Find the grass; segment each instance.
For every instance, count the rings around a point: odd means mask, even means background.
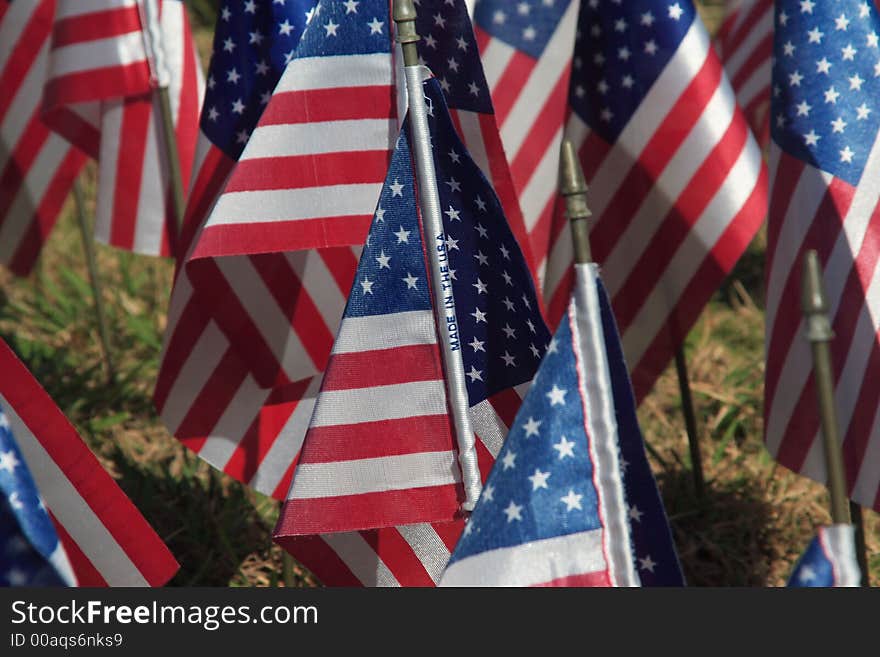
[[[97,245],[118,378],[114,385],[107,385],[92,308],[92,299],[71,199],[64,209],[36,271],[28,280],[17,279],[0,269],[0,335],[10,343],[80,431],[83,437],[169,546],[182,566],[171,585],[272,586],[281,585],[282,551],[270,541],[279,505],[211,468],[182,447],[161,425],[150,400],[156,377],[173,270],[170,261],[140,257]],[[686,347],[699,425],[707,489],[706,501],[699,503],[692,492],[691,469],[674,368],[665,372],[638,412],[688,581],[692,585],[776,586],[783,584],[793,564],[819,524],[829,521],[826,489],[775,465],[762,445],[763,346],[762,273],[764,245],[760,234],[690,333]],[[873,583],[880,580],[880,516],[865,512]],[[197,41],[203,53],[210,51],[211,0],[193,2]],[[295,565],[292,584],[303,587],[318,584],[308,572]],[[94,167],[83,176],[90,213],[94,210]],[[718,7],[710,7],[710,20],[717,21]]]

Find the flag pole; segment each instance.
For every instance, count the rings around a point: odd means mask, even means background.
[[[173,112],[171,106],[169,88],[170,78],[159,19],[159,10],[155,0],[145,0],[137,4],[142,11],[142,22],[145,48],[148,55],[147,59],[151,70],[151,78],[156,87],[155,91],[160,113],[163,137],[170,180],[175,217],[174,225],[176,236],[180,236],[185,209],[185,193],[183,187]]]
[[[112,384],[115,379],[115,371],[111,354],[109,327],[103,301],[101,285],[93,241],[87,218],[84,194],[81,183],[79,179],[74,181],[73,188],[77,220],[79,227],[91,286],[94,299],[96,320],[107,373],[107,384]]]
[[[829,308],[825,294],[818,254],[816,250],[808,250],[804,256],[802,279],[802,306],[807,332],[807,337],[811,344],[814,364],[814,379],[819,407],[832,520],[836,524],[851,524],[850,509],[840,439],[834,392],[834,380],[830,349],[830,341],[835,337],[828,314]],[[864,528],[856,526],[856,536],[861,532],[862,540],[856,542],[856,550],[864,586],[867,578],[867,561],[864,540]]]
[[[401,44],[407,91],[412,142],[419,192],[419,202],[422,225],[431,272],[430,279],[445,369],[448,398],[456,433],[465,499],[462,508],[466,511],[472,511],[479,497],[482,487],[476,452],[475,437],[470,421],[468,397],[461,351],[457,341],[453,342],[452,333],[458,332],[454,298],[448,266],[445,231],[443,225],[429,130],[427,108],[422,87],[423,71],[418,59],[417,43],[420,38],[415,28],[416,12],[413,0],[393,0],[393,18],[397,26],[397,42]]]
[[[705,496],[705,483],[701,453],[700,451],[696,417],[687,368],[687,364],[683,345],[679,344],[675,351],[675,363],[686,430],[691,461],[695,492],[698,500],[702,501]]]
[[[589,238],[589,228],[588,219],[592,214],[587,205],[586,194],[588,187],[574,147],[570,140],[566,139],[562,142],[561,159],[561,177],[560,192],[565,199],[567,213],[570,221],[574,246],[574,258],[576,264],[584,264],[592,262]],[[701,456],[698,443],[695,416],[683,349],[679,347],[675,357],[693,470],[695,489],[698,499],[704,498],[704,480]]]
[[[590,264],[592,260],[589,238],[589,227],[588,220],[592,215],[587,202],[587,193],[588,189],[585,178],[572,142],[564,138],[561,153],[560,192],[565,200],[567,213],[570,223],[574,247],[574,258],[576,264]]]

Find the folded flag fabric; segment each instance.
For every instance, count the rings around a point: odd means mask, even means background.
[[[577,265],[577,281],[573,297],[541,365],[442,578],[441,586],[594,586],[683,585],[683,579],[663,506],[645,455],[643,439],[637,423],[632,392],[611,310],[595,265]]]
[[[0,87],[3,91],[0,101],[0,263],[19,276],[27,276],[31,271],[67,197],[73,183],[87,157],[45,124],[41,117],[43,89],[48,76],[49,46],[52,36],[55,7],[55,0],[23,1],[0,0]]]
[[[72,585],[76,583],[72,568],[31,474],[17,445],[5,413],[0,406],[0,502],[0,586],[47,586]]]
[[[817,534],[797,563],[788,582],[788,587],[858,587],[861,583],[861,576],[855,553],[854,527],[847,524],[819,527]]]
[[[17,450],[0,453],[0,477],[7,475],[19,476],[18,469],[26,466],[51,518],[78,584],[84,586],[159,586],[167,582],[178,569],[178,564],[164,543],[87,447],[68,420],[5,342],[0,340],[0,407],[17,446]],[[43,523],[31,540],[42,554],[50,549],[54,543]],[[20,503],[32,504],[33,498],[26,500],[21,492],[8,491],[4,485],[8,504],[14,511]]]
[[[57,132],[98,162],[98,180],[95,237],[105,243],[142,254],[167,256],[176,253],[177,220],[171,199],[170,178],[159,103],[154,90],[160,82],[153,36],[161,40],[168,72],[167,82],[184,190],[189,186],[197,136],[199,111],[204,90],[204,82],[183,2],[179,0],[58,0],[49,54],[48,76],[43,99],[44,120]]]
[[[774,23],[774,13],[773,0],[728,0],[725,7],[725,17],[714,39],[715,45],[735,93],[736,98],[761,146],[766,147],[769,143],[769,125]]]

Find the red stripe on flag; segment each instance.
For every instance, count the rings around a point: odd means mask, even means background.
[[[148,133],[152,117],[152,101],[150,95],[124,100],[119,148],[120,163],[115,180],[116,185],[113,191],[113,205],[114,211],[110,239],[113,245],[130,250],[134,245],[135,234],[141,191],[144,161],[143,156],[129,157],[129,154],[140,154],[145,153]]]
[[[357,518],[357,523],[365,528],[389,527],[397,523],[402,525],[426,522],[437,522],[453,520],[448,510],[459,508],[461,501],[461,486],[451,484],[438,486],[330,497],[289,500],[283,506],[275,534],[303,535],[325,532],[346,531],[351,524],[351,518]]]
[[[252,159],[240,161],[223,193],[313,188],[336,185],[346,185],[376,183],[376,172],[388,165],[388,150],[377,151],[341,152]]]
[[[452,451],[455,445],[448,415],[433,415],[361,423],[310,428],[299,459],[299,463],[329,463],[428,452]]]
[[[376,553],[383,563],[395,565],[392,571],[401,586],[414,586],[427,587],[434,586],[434,583],[422,562],[418,558],[411,547],[396,528],[389,527],[373,531],[366,531],[362,533],[364,539]],[[405,578],[396,576],[405,573]]]
[[[52,40],[52,48],[57,49],[63,47],[97,40],[108,39],[141,30],[139,11],[137,6],[110,8],[60,19],[55,22]]]
[[[377,350],[334,354],[323,384],[322,390],[326,391],[358,389],[419,381],[428,381],[442,378],[442,367],[438,345],[434,344],[416,345]]]
[[[393,88],[387,85],[363,87],[347,87],[284,92],[275,94],[260,119],[260,126],[300,124],[349,120],[378,119],[388,120],[394,114],[396,106]]]
[[[191,258],[195,260],[210,257],[241,255],[252,253],[302,250],[310,245],[320,244],[324,247],[344,246],[364,243],[373,215],[351,215],[336,217],[327,217],[271,222],[249,222],[246,216],[242,216],[238,224],[206,226],[201,233],[198,244]]]

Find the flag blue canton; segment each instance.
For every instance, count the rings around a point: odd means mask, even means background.
[[[478,505],[467,524],[450,563],[486,551],[600,528],[597,493],[593,483],[593,472],[584,425],[584,412],[579,396],[575,356],[572,345],[572,334],[568,321],[563,320],[518,414],[484,488]]]
[[[873,3],[844,0],[832,3],[809,0],[785,1],[776,2],[772,113],[771,127],[773,139],[789,154],[854,185],[859,182],[880,125],[880,115],[873,106],[880,93],[880,23]]]
[[[399,137],[357,271],[356,280],[345,311],[344,317],[359,317],[431,309],[421,235],[418,224],[411,154],[405,131]]]
[[[636,568],[643,586],[683,586],[685,582],[662,500],[645,453],[644,440],[638,422],[634,395],[615,319],[604,285],[599,281],[597,285],[605,344],[612,389],[620,450],[620,464],[623,472],[624,488],[628,505],[628,515]]]
[[[532,278],[493,189],[475,162],[467,155],[450,118],[439,82],[435,78],[424,82],[433,142],[434,158],[448,254],[470,404],[474,405],[496,393],[532,380],[551,337],[540,314]]]
[[[537,0],[514,2],[507,1],[500,2],[480,2],[476,5],[474,18],[477,25],[494,37],[501,40],[536,59],[540,58],[570,3],[570,0]]]
[[[63,581],[48,560],[59,547],[59,539],[34,482],[15,441],[6,415],[0,406],[0,490],[2,494],[0,501],[0,586],[49,585],[62,585]]]
[[[321,0],[315,9],[314,20],[310,21],[304,33],[295,57],[337,56],[389,52],[390,40],[388,20],[389,12],[387,0]]]
[[[447,102],[451,108],[488,114],[493,112],[489,89],[484,75],[477,45],[464,0],[422,0],[418,3],[418,13],[416,23],[417,31],[422,37],[419,46],[420,59],[437,77],[446,96]]]
[[[286,66],[293,58],[307,21],[312,12],[317,0],[247,0],[243,2],[225,2],[221,8],[215,30],[213,48],[200,127],[210,141],[232,159],[237,160],[257,122]]]
[[[835,586],[834,568],[832,563],[827,557],[824,551],[819,538],[815,537],[797,563],[788,582],[788,587],[831,587]]]
[[[585,0],[581,6],[573,60],[572,82],[570,88],[570,105],[583,121],[608,142],[615,141],[674,54],[697,16],[691,0],[669,1],[648,0]]]

